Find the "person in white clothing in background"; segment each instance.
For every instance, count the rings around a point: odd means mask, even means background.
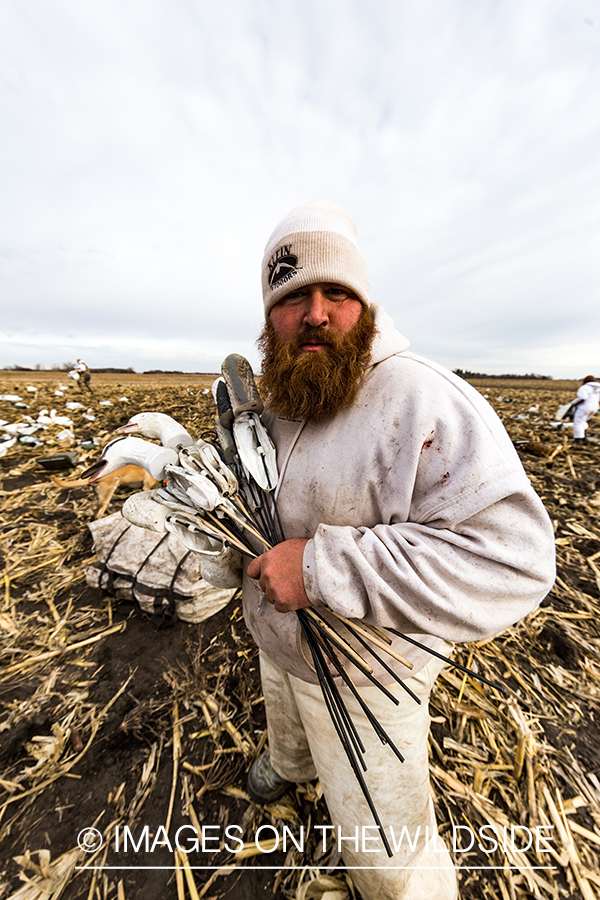
[[[574,441],[579,444],[584,443],[586,438],[586,431],[588,427],[588,421],[591,417],[600,407],[600,385],[592,375],[589,375],[584,378],[580,387],[578,390],[576,398],[572,404],[572,409],[574,406],[573,425],[573,431]]]
[[[76,382],[82,391],[84,387],[88,392],[93,393],[90,385],[91,375],[89,368],[83,360],[79,358],[72,368],[68,373],[68,376]]]

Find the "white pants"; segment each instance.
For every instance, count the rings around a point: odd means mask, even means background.
[[[398,685],[386,686],[400,701],[397,707],[374,686],[360,688],[361,695],[405,758],[402,764],[388,746],[381,743],[353,696],[344,685],[338,685],[367,751],[365,758],[368,769],[364,776],[388,839],[393,828],[396,843],[405,827],[402,843],[391,859],[387,856],[370,811],[332,723],[319,686],[307,683],[286,673],[261,652],[261,671],[267,718],[271,764],[280,776],[290,781],[304,782],[319,778],[335,830],[328,832],[326,847],[340,846],[345,864],[364,900],[457,900],[456,872],[449,854],[439,837],[429,787],[428,739],[429,723],[428,699],[434,680],[444,664],[434,658],[415,676],[405,682],[422,701],[420,706]],[[341,837],[352,838],[338,843],[338,826]]]
[[[584,401],[575,408],[573,419],[573,434],[576,439],[584,438],[588,425],[588,419],[596,412],[597,408],[595,404],[589,404]]]

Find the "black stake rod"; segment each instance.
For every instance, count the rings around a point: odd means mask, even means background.
[[[453,660],[426,646],[412,638],[402,633],[391,627],[385,626],[386,630],[396,635],[417,647],[444,661],[451,666],[496,689],[505,694],[505,689],[503,686],[493,682],[481,675]]]
[[[350,746],[346,740],[341,741],[350,764],[356,776],[366,801],[370,809],[378,829],[387,854],[390,859],[394,856],[390,846],[382,824],[369,791],[362,772],[352,751]],[[321,665],[326,665],[320,652],[320,648],[316,648],[316,655],[320,655],[320,661]],[[327,696],[324,692],[324,696],[327,704]],[[315,654],[312,658],[316,661]],[[341,696],[339,700],[343,703]],[[312,652],[312,645],[309,643]],[[303,625],[302,618],[300,618]]]

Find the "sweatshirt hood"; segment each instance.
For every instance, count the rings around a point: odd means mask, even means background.
[[[392,319],[380,304],[372,302],[371,305],[374,315],[377,332],[374,339],[371,354],[371,364],[374,365],[396,354],[407,350],[410,344],[409,340],[402,335],[396,328]]]

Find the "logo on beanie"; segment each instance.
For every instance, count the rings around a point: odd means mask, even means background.
[[[280,287],[296,275],[298,270],[298,259],[295,255],[291,253],[291,245],[282,245],[276,252],[269,261],[268,266],[269,271],[268,282],[272,289]]]

